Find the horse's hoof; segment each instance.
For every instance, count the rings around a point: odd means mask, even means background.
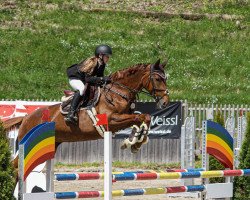
[[[133,145],[131,147],[131,153],[135,154],[136,153],[140,150]]]
[[[124,143],[121,147],[122,150],[126,149],[127,147],[126,143],[125,145]]]

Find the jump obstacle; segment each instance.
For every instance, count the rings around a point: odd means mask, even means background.
[[[68,174],[55,174],[55,180],[60,181],[80,180],[97,180],[104,179],[104,173],[72,173]],[[156,170],[152,170],[148,171],[137,171],[119,172],[112,172],[113,176],[115,175],[115,176],[120,174],[124,174],[124,175],[133,173],[134,174],[151,173],[149,174],[158,173],[154,171]],[[189,172],[200,171],[204,171],[204,169],[202,168],[198,168],[196,169],[170,169],[165,171],[168,172]],[[164,173],[163,171],[160,172]],[[113,179],[114,181],[114,178]]]
[[[157,188],[144,188],[112,191],[112,181],[124,181],[139,180],[172,179],[206,178],[217,177],[250,176],[250,169],[236,170],[210,171],[204,171],[204,168],[200,169],[176,170],[171,170],[171,172],[160,172],[160,173],[144,171],[126,172],[117,172],[112,174],[112,161],[111,154],[112,156],[111,147],[112,135],[110,132],[106,132],[104,136],[104,148],[106,157],[104,162],[105,168],[104,173],[78,173],[66,175],[64,174],[59,174],[55,175],[55,180],[61,181],[64,180],[85,180],[104,179],[104,191],[94,191],[72,192],[68,192],[54,193],[52,185],[53,185],[51,175],[52,175],[51,170],[47,171],[47,176],[49,179],[48,185],[46,193],[29,194],[25,194],[22,183],[20,188],[23,193],[20,199],[26,200],[35,198],[38,200],[40,199],[33,195],[43,195],[42,199],[47,194],[46,199],[50,199],[85,198],[104,197],[105,200],[111,199],[114,196],[125,196],[144,195],[161,194],[185,192],[197,191],[202,192],[206,191],[206,198],[232,197],[232,183],[211,184],[184,186]],[[43,132],[39,129],[42,127],[46,127],[48,123],[34,127],[28,135],[32,138],[35,138],[32,132]],[[32,156],[27,157],[35,162],[34,163],[30,162],[29,166],[32,166],[45,160],[45,157],[41,154],[43,158],[38,158],[32,159]],[[48,138],[43,138],[38,141],[40,145],[40,150],[42,149],[41,144]],[[33,143],[34,152],[39,152],[38,147]],[[204,122],[204,133],[207,132],[207,122]],[[24,171],[20,174],[24,177],[27,176],[28,173]],[[26,164],[27,162],[24,157],[19,161]],[[27,146],[27,147],[32,153],[32,147]],[[229,193],[225,194],[224,190],[229,191]],[[31,142],[27,142],[27,144],[31,144]],[[54,158],[51,156],[46,158]],[[26,171],[30,171],[29,167]],[[226,161],[224,164],[228,164]],[[21,179],[21,180],[25,180],[25,178]],[[27,156],[28,154],[23,153]]]
[[[19,146],[19,187],[18,200],[32,200],[37,199],[35,200],[54,199],[53,186],[53,180],[52,175],[53,171],[51,168],[53,165],[53,160],[55,153],[55,122],[46,122],[41,124],[40,124],[35,127],[26,134],[24,138],[20,141]],[[47,178],[46,185],[46,193],[26,193],[26,178],[35,167],[44,162],[46,162],[46,170],[47,168],[46,177]]]
[[[112,195],[113,197],[124,196],[129,196],[146,195],[165,194],[174,193],[189,192],[193,192],[197,191],[201,192],[207,189],[206,188],[206,187],[202,185],[196,185],[192,186],[184,186],[156,188],[150,188],[134,189],[118,190],[112,191]],[[93,198],[104,197],[104,191],[83,191],[79,192],[69,192],[55,193],[55,198],[58,199],[64,199],[69,198],[67,199],[74,198]]]
[[[113,174],[112,176],[112,180],[116,181],[120,181],[151,180],[160,180],[179,179],[200,178],[222,177],[243,176],[250,176],[250,169],[245,169],[241,170],[227,170],[205,171],[197,171],[181,172],[151,173],[144,173],[128,172],[117,174]],[[86,174],[82,174],[78,173],[78,179],[71,179],[74,178],[74,174],[63,174],[55,175],[55,179],[58,181],[86,180],[103,179],[105,178],[104,172],[99,174],[102,176],[96,177]]]

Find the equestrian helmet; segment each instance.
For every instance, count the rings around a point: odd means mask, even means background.
[[[95,52],[95,56],[97,56],[101,54],[106,55],[112,55],[112,51],[111,47],[110,47],[107,45],[100,45],[96,47]]]

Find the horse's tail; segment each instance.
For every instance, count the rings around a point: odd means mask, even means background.
[[[5,130],[9,130],[10,129],[14,126],[19,126],[22,122],[24,118],[24,116],[20,117],[17,117],[9,119],[3,122],[3,126]]]

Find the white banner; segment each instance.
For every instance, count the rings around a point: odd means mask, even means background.
[[[11,118],[20,116],[24,116],[31,113],[36,110],[40,108],[45,106],[57,104],[62,102],[58,102],[54,101],[53,102],[39,101],[24,101],[16,100],[14,101],[0,101],[0,118],[3,122],[4,121]]]

